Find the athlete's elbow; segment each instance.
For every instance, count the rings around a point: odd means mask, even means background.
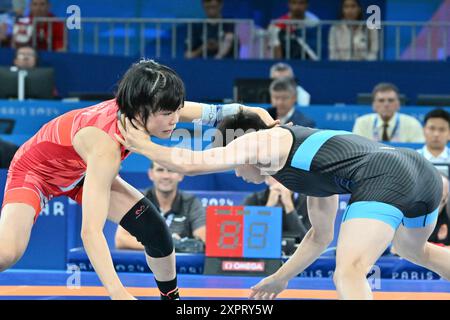
[[[325,249],[330,245],[333,240],[334,236],[334,232],[333,231],[329,232],[325,232],[319,233],[315,230],[311,228],[311,232],[310,236],[312,241],[319,246],[324,248]]]

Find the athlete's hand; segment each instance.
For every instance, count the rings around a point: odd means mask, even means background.
[[[288,282],[277,278],[275,275],[270,275],[272,276],[267,277],[262,280],[256,285],[251,288],[251,292],[249,298],[257,300],[272,300],[276,298],[282,291],[286,289]]]
[[[144,127],[136,121],[130,120],[123,115],[121,117],[122,121],[118,121],[118,127],[123,137],[123,138],[116,134],[115,135],[116,139],[128,150],[132,152],[139,153],[143,153],[146,145],[150,142],[150,138]]]
[[[258,107],[249,107],[248,111],[249,110],[258,114],[259,116],[267,126],[272,127],[274,127],[280,125],[280,120],[274,120],[271,115],[270,115],[266,109]]]
[[[293,211],[295,207],[292,198],[292,191],[282,185],[280,186],[281,192],[280,190],[281,197],[280,195],[281,202],[287,214]]]
[[[279,188],[276,188],[270,187],[270,191],[269,196],[267,201],[266,206],[271,207],[277,206],[279,203],[281,195],[281,192]]]

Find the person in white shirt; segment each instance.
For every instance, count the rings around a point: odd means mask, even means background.
[[[372,30],[368,29],[363,18],[363,10],[359,0],[343,0],[341,6],[341,21],[331,27],[329,34],[329,60],[339,60],[343,61],[347,60],[371,61],[376,60],[379,49],[379,43],[378,30]]]
[[[270,77],[272,80],[284,78],[290,78],[295,79],[295,76],[292,67],[288,64],[280,62],[273,65],[270,70]],[[299,85],[297,85],[297,105],[303,107],[309,106],[311,99],[311,95],[303,88]]]
[[[390,83],[381,83],[376,85],[372,92],[373,100],[372,106],[375,113],[361,116],[356,119],[353,129],[353,133],[363,136],[374,141],[387,142],[397,142],[422,143],[425,141],[421,124],[417,119],[411,116],[398,112],[400,108],[399,91],[397,87]]]
[[[450,164],[450,151],[447,145],[448,141],[450,138],[450,114],[446,111],[442,109],[435,109],[426,114],[424,122],[424,128],[425,144],[423,148],[416,150],[420,153],[428,160],[434,164]],[[441,173],[447,177],[448,177],[448,166],[436,166]]]
[[[450,113],[442,109],[435,109],[425,114],[424,127],[425,145],[417,151],[433,164],[443,176],[443,193],[439,211],[440,213],[436,228],[429,240],[429,241],[446,245],[449,249],[450,238],[449,233],[450,210],[449,206],[445,207],[448,202],[449,192],[449,175],[450,155],[450,149],[446,146],[450,138]]]

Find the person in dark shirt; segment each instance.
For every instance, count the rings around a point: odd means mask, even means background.
[[[287,0],[289,12],[277,19],[277,23],[269,27],[269,36],[270,34],[269,46],[274,49],[274,59],[283,59],[287,58],[294,59],[318,60],[318,56],[315,50],[317,46],[317,32],[316,28],[320,21],[318,17],[308,10],[309,0]],[[296,21],[300,24],[295,24],[283,23],[285,22]],[[287,46],[287,41],[289,43],[290,51]]]
[[[443,192],[440,206],[440,210],[436,226],[428,241],[436,244],[450,248],[450,215],[448,206],[449,188],[449,183],[448,178],[442,175],[443,185]]]
[[[174,240],[180,240],[186,238],[195,238],[205,242],[206,238],[206,214],[199,199],[195,197],[179,190],[178,185],[183,179],[183,175],[172,171],[156,163],[152,163],[148,173],[150,180],[154,182],[154,187],[149,189],[145,194],[147,198],[155,204],[165,219]],[[117,230],[115,242],[118,249],[133,249],[137,250],[144,249],[143,245],[137,241],[134,237],[123,228],[119,226]]]
[[[214,22],[211,22],[203,24],[196,23],[192,25],[192,39],[187,38],[187,50],[184,56],[189,59],[194,58],[203,57],[205,46],[206,46],[206,57],[218,59],[227,58],[233,58],[235,49],[234,30],[234,24]],[[203,6],[207,19],[214,20],[223,19],[222,14],[223,0],[202,0]],[[204,32],[206,32],[206,44],[204,42]],[[191,45],[189,46],[189,41]]]
[[[251,206],[283,207],[283,237],[292,237],[301,241],[310,228],[311,226],[308,218],[306,196],[292,192],[269,175],[266,179],[266,183],[269,187],[262,191],[251,194],[244,201],[244,205]]]
[[[286,124],[291,122],[295,125],[298,125],[306,127],[314,128],[316,125],[314,121],[306,116],[297,109],[297,85],[294,79],[290,78],[280,78],[273,81],[270,86],[270,94],[272,107],[268,109],[269,114],[275,119],[280,120],[281,124]]]

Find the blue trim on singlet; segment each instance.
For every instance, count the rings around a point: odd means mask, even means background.
[[[434,211],[428,214],[414,218],[410,218],[404,217],[402,223],[406,228],[421,228],[427,226],[436,222],[438,218],[439,212],[439,208],[436,208]]]
[[[359,201],[353,203],[347,207],[344,213],[343,218],[343,222],[348,220],[357,218],[370,219],[376,220],[384,222],[388,224],[395,230],[399,227],[404,217],[402,211],[392,205],[381,202],[373,201]]]
[[[351,219],[360,218],[379,220],[388,224],[395,230],[399,227],[400,224],[407,228],[422,228],[434,223],[435,223],[438,218],[438,208],[431,213],[414,218],[409,218],[405,217],[401,210],[389,204],[375,201],[359,201],[353,203],[346,208],[343,217],[343,222]]]
[[[331,138],[337,135],[341,135],[352,134],[351,132],[343,131],[328,130],[324,130],[315,133],[306,138],[296,151],[292,159],[291,164],[292,167],[307,171],[310,171],[311,164],[314,157],[324,143],[328,141]]]

